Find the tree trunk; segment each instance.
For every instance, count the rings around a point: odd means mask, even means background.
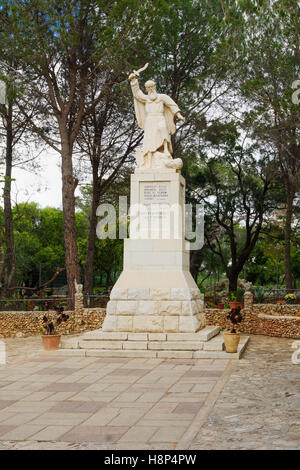
[[[7,287],[16,286],[16,262],[15,247],[13,229],[13,222],[11,202],[11,185],[12,169],[13,147],[12,111],[12,105],[8,104],[8,112],[6,118],[6,162],[5,180],[3,196],[4,202],[4,220],[5,230],[6,252],[5,258],[7,274]]]
[[[75,213],[75,198],[74,194],[76,187],[73,176],[72,159],[72,152],[68,142],[67,131],[64,131],[62,137],[62,196],[63,206],[64,228],[64,237],[65,253],[66,269],[68,288],[68,309],[74,309],[75,281],[80,284],[80,276],[78,256],[77,242]]]
[[[292,291],[293,285],[292,273],[291,264],[291,252],[290,254],[291,246],[292,220],[293,210],[293,204],[295,193],[294,188],[287,187],[287,205],[285,222],[284,233],[284,238],[285,242],[284,247],[284,260],[285,276],[286,288],[288,293]]]
[[[96,214],[97,208],[99,204],[101,191],[98,181],[98,167],[96,172],[93,176],[93,185],[92,204],[90,217],[88,234],[87,247],[84,268],[84,292],[87,294],[92,294],[94,285],[94,264],[95,250],[96,234],[97,218]]]
[[[196,283],[197,283],[197,281],[199,270],[199,264],[197,261],[197,254],[194,250],[193,252],[190,252],[190,271],[192,276]]]
[[[2,277],[4,269],[4,256],[5,258],[3,246],[2,244],[1,233],[0,234],[0,293],[1,295],[2,281]]]
[[[229,292],[235,292],[237,289],[238,277],[239,273],[235,271],[232,271],[228,273],[227,274],[229,281]]]

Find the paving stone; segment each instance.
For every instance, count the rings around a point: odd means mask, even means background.
[[[125,392],[121,394],[116,398],[114,399],[114,403],[119,402],[134,402],[143,394],[140,392]]]
[[[101,409],[97,412],[95,413],[85,421],[85,425],[102,426],[106,426],[111,421],[119,414],[120,410],[120,408],[104,407],[106,408]]]
[[[179,403],[174,410],[173,413],[179,414],[184,413],[182,414],[198,413],[198,412],[201,408],[203,406],[203,402],[186,402],[182,403]]]
[[[203,383],[194,385],[192,389],[191,390],[192,394],[194,392],[199,392],[208,393],[212,391],[215,385],[215,382],[206,382],[208,383]]]
[[[1,435],[1,439],[4,440],[24,440],[35,434],[45,427],[45,424],[25,424],[15,427],[14,425],[13,428],[4,434]]]
[[[106,406],[106,403],[101,401],[97,402],[71,401],[63,401],[56,404],[47,411],[50,413],[94,413],[98,411],[102,408]]]
[[[143,403],[154,403],[158,401],[164,396],[165,392],[155,391],[150,391],[152,392],[147,392],[142,394],[138,399],[137,401]]]
[[[185,427],[171,427],[171,429],[168,425],[168,427],[163,427],[157,430],[157,432],[148,440],[151,442],[178,442],[181,437],[184,433],[186,429]]]
[[[89,384],[85,383],[50,383],[42,389],[43,391],[50,392],[78,392],[83,390],[88,387]]]
[[[4,435],[10,432],[11,431],[12,431],[18,426],[13,425],[9,425],[9,424],[6,425],[0,424],[0,438],[3,434]]]
[[[11,406],[11,405],[15,403],[15,400],[0,400],[0,410],[2,410],[6,408]]]
[[[214,387],[220,380],[227,365],[235,356],[225,354],[224,358],[177,359],[151,358],[88,357],[54,355],[27,359],[32,352],[18,346],[38,343],[41,351],[40,338],[8,339],[10,357],[15,361],[0,369],[0,391],[5,392],[0,401],[0,449],[125,449],[174,449],[180,439],[174,430],[190,426],[208,397],[214,392]],[[212,409],[204,408],[205,413],[193,440],[188,445],[190,452],[194,449],[208,450],[213,449],[235,450],[250,449],[299,450],[300,421],[299,416],[299,367],[291,363],[292,339],[253,336],[242,360],[236,362]],[[72,391],[45,391],[46,387],[57,385],[73,385]],[[84,418],[80,424],[67,424],[61,420],[68,417],[70,421]],[[144,393],[159,401],[145,402],[141,401]],[[128,393],[127,399],[135,399],[138,393],[136,401],[118,401],[119,396]],[[31,423],[43,415],[47,422],[39,425]],[[131,440],[120,441],[132,427]],[[152,441],[151,437],[160,439],[159,432],[166,441]],[[84,389],[74,390],[75,384],[84,385]],[[119,375],[114,375],[114,370],[125,370]],[[56,421],[49,422],[48,414]],[[147,433],[141,437],[141,428]],[[43,399],[42,393],[50,393]],[[10,393],[15,393],[13,400]]]
[[[32,421],[38,416],[41,414],[41,411],[34,411],[34,409],[29,412],[21,413],[14,414],[14,416],[11,416],[1,423],[3,425],[10,425],[17,426],[25,424]]]
[[[193,352],[191,351],[158,351],[158,354],[157,354],[159,358],[166,358],[170,359],[176,358],[174,359],[180,358],[185,359],[194,357],[193,356]]]
[[[153,435],[157,429],[157,427],[149,427],[137,426],[133,426],[121,437],[119,441],[120,443],[125,442],[134,442],[141,443],[139,442],[147,443]]]
[[[110,426],[131,426],[136,424],[140,419],[147,411],[147,409],[143,408],[124,408],[120,410],[120,414],[110,422]]]
[[[123,426],[93,426],[84,424],[84,425],[75,427],[70,431],[65,434],[59,439],[68,442],[94,442],[102,444],[105,443],[113,443],[119,440],[121,436],[125,434],[129,427]]]
[[[39,441],[45,441],[50,440],[54,441],[56,440],[68,432],[74,426],[62,425],[50,425],[45,428],[41,431],[31,436],[31,439]]]
[[[33,425],[38,425],[42,424],[47,425],[73,425],[73,426],[81,423],[90,417],[92,413],[81,413],[73,412],[75,413],[70,413],[56,412],[58,413],[50,412],[46,412],[39,416],[29,423]]]

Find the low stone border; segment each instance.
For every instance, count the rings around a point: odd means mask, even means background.
[[[41,334],[41,328],[43,327],[43,323],[42,319],[45,314],[53,320],[57,318],[56,312],[52,311],[47,312],[33,311],[20,311],[14,312],[9,311],[5,312],[0,312],[0,337],[24,337]],[[101,308],[92,308],[88,309],[82,309],[75,311],[66,311],[65,313],[69,316],[69,320],[63,323],[56,328],[57,332],[65,335],[84,332],[101,328],[105,315],[105,309]]]
[[[255,309],[242,309],[243,322],[238,325],[238,330],[242,333],[263,335],[289,338],[300,339],[300,318],[293,315],[276,315],[276,307],[286,307],[286,306],[270,304],[263,304],[264,308],[264,311],[272,311],[271,314],[260,313],[260,310],[256,304]],[[226,317],[229,312],[229,309],[205,309],[206,323],[208,325],[216,325],[223,329],[230,329],[230,323]],[[295,306],[287,306],[290,307],[297,307]]]
[[[294,315],[299,312],[299,305],[259,304],[253,305],[253,297],[250,292],[246,292],[244,298],[245,308],[242,310],[243,320],[238,329],[241,333],[283,337],[296,339],[300,339],[300,318]],[[0,337],[18,337],[38,335],[42,327],[42,319],[45,313],[36,311],[16,312],[8,311],[10,312],[0,312]],[[57,332],[65,335],[84,332],[101,328],[107,311],[103,308],[83,308],[83,298],[82,294],[76,294],[75,305],[75,311],[66,312],[70,317],[68,321],[62,324],[57,328]],[[213,309],[205,308],[205,313],[206,325],[213,325],[218,326],[223,329],[230,329],[230,323],[226,317],[230,309]],[[49,313],[50,318],[55,319],[57,314],[54,311]]]

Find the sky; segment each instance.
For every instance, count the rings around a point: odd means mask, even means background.
[[[17,167],[13,167],[13,179],[16,179],[12,183],[12,204],[23,202],[36,202],[42,207],[50,206],[57,208],[62,208],[61,186],[60,158],[58,153],[51,149],[47,149],[42,152],[38,161],[41,163],[41,167],[35,174],[31,171]]]

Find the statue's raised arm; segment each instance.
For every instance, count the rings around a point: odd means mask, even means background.
[[[134,100],[135,113],[139,127],[144,130],[144,136],[142,148],[136,152],[136,157],[139,168],[174,168],[179,170],[182,166],[182,159],[172,159],[173,151],[171,141],[171,135],[176,133],[175,118],[185,121],[177,104],[168,95],[156,93],[155,81],[150,80],[145,83],[147,94],[143,93],[139,87],[137,77],[147,66],[147,64],[137,71],[132,72],[129,77]]]

